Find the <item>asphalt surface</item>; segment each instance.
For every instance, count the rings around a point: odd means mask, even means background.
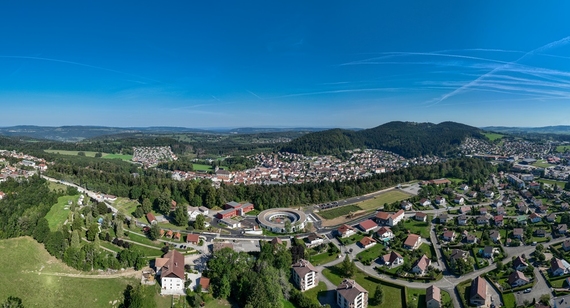
[[[527,301],[532,303],[534,297],[538,303],[540,295],[546,294],[550,294],[551,290],[548,286],[544,278],[537,267],[534,270],[535,278],[537,282],[532,289],[530,293],[524,293],[524,291],[520,291],[515,293],[515,297],[517,305],[524,305],[524,302]]]

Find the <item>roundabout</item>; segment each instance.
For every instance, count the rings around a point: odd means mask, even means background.
[[[258,214],[257,219],[259,223],[263,228],[271,231],[275,233],[287,233],[296,232],[304,229],[307,219],[306,215],[301,211],[296,210],[287,208],[276,208],[272,209],[265,210]]]

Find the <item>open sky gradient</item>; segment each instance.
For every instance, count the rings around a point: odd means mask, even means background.
[[[373,127],[392,120],[427,122],[455,121],[477,126],[540,126],[570,124],[570,29],[568,21],[570,2],[565,1],[350,1],[263,1],[95,1],[2,1],[0,9],[0,126],[27,124],[56,126],[67,125],[223,127]]]

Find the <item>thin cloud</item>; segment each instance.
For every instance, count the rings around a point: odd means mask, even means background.
[[[364,88],[360,89],[349,89],[337,90],[323,91],[309,92],[289,94],[276,97],[277,98],[297,97],[302,96],[309,96],[327,94],[347,93],[360,92],[364,92],[387,91],[392,91],[407,90],[411,90],[408,88]]]
[[[530,51],[526,53],[522,56],[514,61],[497,67],[490,71],[480,76],[474,80],[450,92],[445,94],[439,98],[436,99],[428,106],[432,106],[461,93],[472,87],[485,78],[492,75],[496,72],[508,67],[509,65],[514,64],[528,57],[541,52],[557,46],[567,44],[570,40],[570,36],[550,43]]]
[[[133,74],[117,70],[92,65],[78,62],[63,60],[59,59],[39,57],[33,56],[24,56],[4,55],[0,55],[0,58],[32,60],[53,62],[79,66],[100,70],[126,75],[155,82],[156,83],[161,83],[161,82],[153,79]]]
[[[265,100],[253,92],[249,90],[246,89],[246,91],[260,100]]]

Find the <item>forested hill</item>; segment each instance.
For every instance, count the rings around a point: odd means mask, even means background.
[[[392,151],[405,157],[415,157],[425,155],[445,155],[453,153],[466,137],[484,138],[480,129],[470,126],[453,122],[443,122],[439,124],[394,121],[369,129],[354,131],[335,129],[308,134],[294,140],[282,147],[282,151],[312,155],[337,155],[349,150],[362,147]]]

